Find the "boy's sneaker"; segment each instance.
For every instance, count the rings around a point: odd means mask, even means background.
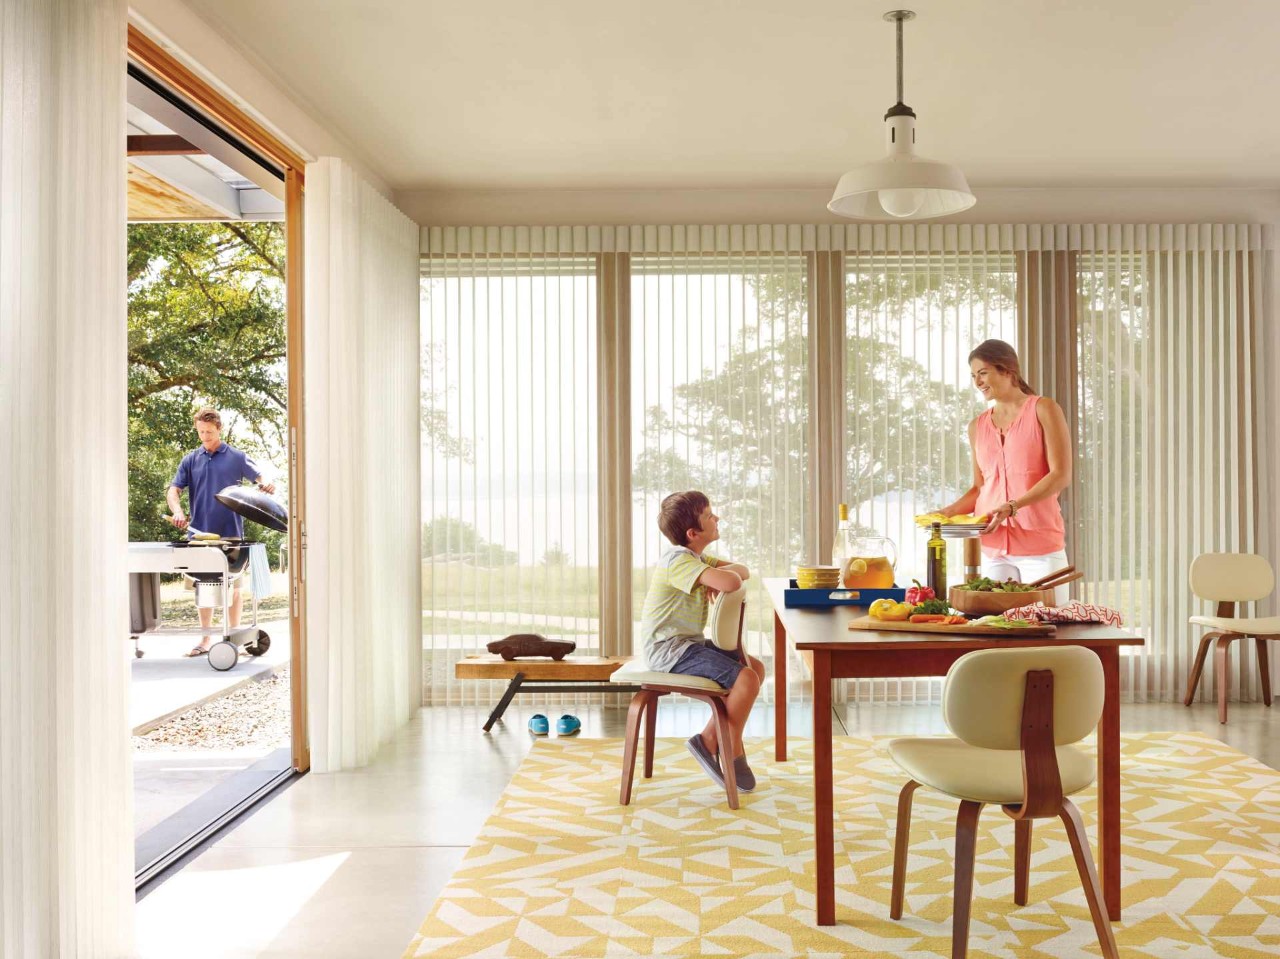
[[[546,736],[549,732],[549,722],[546,716],[542,714],[536,714],[530,717],[528,724],[528,729],[531,734],[537,736]]]
[[[700,734],[694,734],[687,742],[687,747],[706,772],[721,789],[725,788],[725,781],[721,772],[717,758],[708,751],[702,741]]]
[[[735,757],[734,763],[735,781],[739,791],[750,793],[756,788],[756,779],[744,756]]]

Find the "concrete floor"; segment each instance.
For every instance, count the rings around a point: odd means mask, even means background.
[[[235,667],[226,671],[214,670],[205,657],[186,658],[184,654],[199,642],[199,631],[141,634],[139,644],[145,656],[131,660],[130,707],[130,726],[134,735],[140,735],[167,719],[192,707],[224,694],[241,683],[270,674],[288,663],[290,654],[289,622],[285,619],[260,622],[272,641],[267,653],[260,657],[242,656]]]
[[[171,957],[365,959],[400,957],[531,745],[524,725],[532,713],[576,712],[583,721],[582,736],[620,737],[625,723],[625,708],[514,706],[488,736],[480,731],[487,709],[427,707],[383,749],[374,764],[354,772],[305,776],[142,900],[137,909],[139,956],[146,959]],[[1122,726],[1127,731],[1203,731],[1275,768],[1280,768],[1280,711],[1255,704],[1233,704],[1229,726],[1219,726],[1211,702],[1187,708],[1172,704],[1127,704],[1122,709]],[[944,733],[939,706],[845,706],[838,716],[849,735]],[[705,723],[706,707],[685,701],[664,702],[659,714],[659,736],[687,736]],[[798,704],[789,711],[790,734],[803,737],[812,729],[809,708]],[[772,735],[772,709],[757,709],[747,734]]]

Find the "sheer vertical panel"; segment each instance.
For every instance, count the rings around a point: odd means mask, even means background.
[[[1272,439],[1259,430],[1256,377],[1266,375],[1253,360],[1266,352],[1267,340],[1257,308],[1260,243],[1257,229],[1226,226],[1098,230],[1090,254],[1081,254],[1078,281],[1080,375],[1079,456],[1082,521],[1077,524],[1079,565],[1087,571],[1084,597],[1126,610],[1137,631],[1150,638],[1142,656],[1129,659],[1127,681],[1135,699],[1172,700],[1182,694],[1199,629],[1187,625],[1187,616],[1213,610],[1190,593],[1186,569],[1200,552],[1253,552],[1259,550],[1261,461]],[[1232,653],[1232,696],[1250,701],[1260,695],[1254,645],[1246,642]]]
[[[601,446],[616,452],[619,431],[601,429],[602,417],[625,416],[625,405],[616,405],[617,383],[597,377],[602,355],[617,348],[616,338],[596,339],[600,312],[616,315],[617,298],[602,301],[597,288],[617,292],[617,284],[598,281],[599,257],[574,247],[572,231],[455,231],[429,248],[421,262],[424,414],[422,507],[423,511],[424,695],[432,703],[490,703],[502,692],[499,684],[457,683],[452,664],[508,634],[529,632],[577,642],[579,655],[620,648],[617,622],[603,629],[602,612],[616,619],[625,606],[616,590],[602,604],[600,574],[604,567],[616,578],[618,538],[628,532],[613,522],[607,556],[602,541]],[[614,470],[612,496],[616,500],[620,473]]]
[[[842,498],[850,504],[850,516],[865,534],[889,536],[898,550],[897,579],[901,585],[924,577],[924,533],[914,524],[914,516],[954,500],[973,480],[967,425],[982,409],[981,397],[971,387],[968,352],[986,338],[1000,338],[1018,347],[1017,272],[1012,236],[993,229],[890,226],[859,230],[849,238],[858,245],[847,253],[845,271],[844,413],[846,420]],[[869,701],[931,701],[937,699],[941,683],[933,680],[867,680],[851,684],[854,698]],[[960,541],[952,541],[948,556],[951,582],[958,581],[962,562]]]
[[[0,445],[7,465],[0,473],[3,544],[0,548],[0,921],[0,956],[4,959],[113,959],[133,954],[133,830],[129,751],[126,568],[125,67],[125,5],[115,0],[47,0],[4,5],[0,28],[0,295]]]
[[[746,564],[751,570],[745,642],[751,654],[772,661],[772,609],[761,582],[764,576],[787,572],[804,557],[808,513],[805,466],[809,451],[809,262],[784,231],[757,238],[751,249],[728,233],[674,230],[659,243],[667,249],[631,255],[632,364],[632,464],[635,591],[638,601],[647,586],[651,568],[668,544],[656,526],[659,503],[670,492],[688,489],[704,490],[721,519],[721,541],[711,548],[717,556]]]
[[[418,266],[417,227],[341,160],[326,158],[307,166],[305,295],[307,307],[306,365],[307,439],[313,465],[306,474],[309,521],[307,557],[309,733],[313,771],[328,772],[363,765],[421,703],[419,484],[420,471]]]

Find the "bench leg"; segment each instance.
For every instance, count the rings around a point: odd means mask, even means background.
[[[502,697],[491,713],[483,727],[484,732],[488,732],[497,720],[501,718],[511,701],[519,690],[525,677],[523,673],[517,672],[513,677]]]

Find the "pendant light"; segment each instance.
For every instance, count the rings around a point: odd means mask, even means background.
[[[897,101],[885,114],[888,155],[883,159],[861,165],[841,176],[827,209],[835,214],[856,219],[923,219],[957,213],[974,205],[976,201],[962,172],[954,166],[915,155],[915,112],[903,102],[903,22],[915,18],[915,12],[908,10],[895,10],[884,14],[884,20],[896,23],[897,43]]]

